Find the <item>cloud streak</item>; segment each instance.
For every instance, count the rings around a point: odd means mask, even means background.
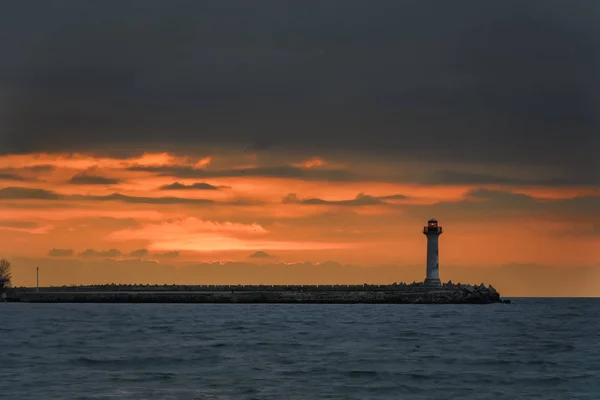
[[[80,172],[72,177],[69,181],[70,184],[81,185],[113,185],[120,184],[121,180],[113,178],[109,178],[97,175],[91,175],[84,172]]]
[[[217,190],[226,188],[230,188],[227,186],[216,186],[203,182],[199,182],[188,185],[177,182],[168,185],[164,185],[159,188],[161,190]]]
[[[65,195],[43,189],[19,187],[5,187],[0,190],[0,199],[9,200],[50,200],[54,201],[61,200],[100,202],[108,201],[112,201],[133,204],[154,204],[159,205],[178,204],[201,205],[206,205],[216,203],[212,200],[208,199],[191,198],[169,197],[147,197],[129,196],[117,193],[102,196],[98,195]]]
[[[159,253],[161,254],[156,254],[157,257],[163,258],[172,259],[176,258],[180,256],[180,252],[178,251],[169,251],[171,252]]]
[[[270,258],[274,257],[272,255],[263,251],[257,251],[247,256],[250,258],[261,259]]]
[[[383,205],[390,204],[385,200],[405,200],[409,198],[403,195],[392,195],[375,197],[360,192],[354,199],[346,200],[326,200],[318,198],[314,198],[300,199],[296,194],[292,193],[282,199],[282,203],[287,204],[319,205],[328,205],[351,206],[364,206]]]
[[[146,249],[137,249],[139,250],[135,250],[129,253],[129,256],[139,258],[147,257],[149,254],[148,250]]]
[[[21,187],[6,187],[1,189],[0,190],[0,199],[9,200],[58,200],[64,197],[54,192],[42,189],[29,188]]]
[[[78,254],[80,257],[87,258],[114,258],[119,256],[123,253],[120,251],[116,249],[112,249],[103,251],[97,251],[93,249],[88,249]]]
[[[11,171],[5,170],[0,170],[0,180],[20,181],[24,181],[25,179],[17,174]]]
[[[53,257],[71,257],[74,255],[74,251],[71,249],[59,249],[53,248],[48,252],[48,256]]]
[[[133,166],[128,168],[129,171],[135,171],[148,172],[163,176],[191,179],[198,178],[221,178],[244,177],[261,177],[291,179],[297,179],[323,181],[331,180],[336,181],[353,181],[358,179],[358,175],[348,171],[336,169],[309,169],[291,166],[261,167],[238,168],[234,169],[216,170],[199,169],[187,166],[159,166],[153,167]]]

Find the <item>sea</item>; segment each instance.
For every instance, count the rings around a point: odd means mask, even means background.
[[[124,304],[46,304],[0,303],[0,400],[48,399],[365,399],[558,399],[563,400],[600,399],[600,299],[552,299],[514,298],[511,304],[475,305],[374,305]]]

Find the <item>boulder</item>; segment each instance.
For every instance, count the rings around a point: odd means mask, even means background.
[[[472,286],[468,285],[463,287],[463,290],[469,293],[473,293],[475,292],[475,288]]]

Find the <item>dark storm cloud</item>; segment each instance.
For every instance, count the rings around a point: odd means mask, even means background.
[[[48,252],[48,256],[53,257],[70,257],[74,255],[74,251],[71,249],[59,249],[53,248]]]
[[[120,251],[116,249],[112,249],[104,251],[97,251],[93,249],[88,249],[78,254],[80,257],[89,258],[98,258],[103,257],[110,258],[117,257],[121,255],[121,251]]]
[[[403,200],[409,198],[403,195],[393,195],[376,197],[360,193],[354,199],[346,200],[325,200],[317,198],[300,199],[295,193],[291,193],[282,199],[282,203],[287,204],[321,205],[359,206],[363,206],[389,204],[384,200]]]
[[[190,185],[186,185],[178,182],[175,182],[169,185],[164,185],[159,188],[161,190],[217,190],[223,188],[229,188],[226,186],[215,186],[204,182],[200,182],[194,183]]]
[[[92,175],[85,172],[80,172],[73,176],[69,181],[70,184],[83,185],[112,185],[117,184],[121,182],[121,180],[113,178],[109,178],[97,175]]]
[[[598,148],[600,75],[600,3],[594,0],[577,2],[508,0],[503,2],[382,0],[374,3],[352,0],[326,2],[228,1],[216,3],[185,1],[162,2],[146,1],[143,8],[133,1],[83,2],[73,0],[61,2],[61,8],[45,1],[15,2],[0,13],[0,114],[2,152],[89,150],[115,152],[177,147],[190,151],[216,143],[260,149],[358,151],[385,157],[435,158],[448,161],[533,163],[543,165],[564,165],[565,174],[599,180],[594,148]]]
[[[290,166],[243,168],[220,170],[208,170],[182,166],[132,166],[127,169],[133,171],[151,172],[161,176],[166,176],[191,179],[196,178],[249,177],[290,178],[309,180],[348,181],[352,181],[363,179],[358,175],[349,171],[334,169],[308,169]]]

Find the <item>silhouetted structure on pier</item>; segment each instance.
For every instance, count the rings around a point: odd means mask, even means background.
[[[442,227],[438,225],[438,221],[432,218],[428,222],[423,231],[427,238],[427,259],[425,284],[429,286],[440,286],[441,283],[439,277],[439,247],[438,238],[443,232]]]

